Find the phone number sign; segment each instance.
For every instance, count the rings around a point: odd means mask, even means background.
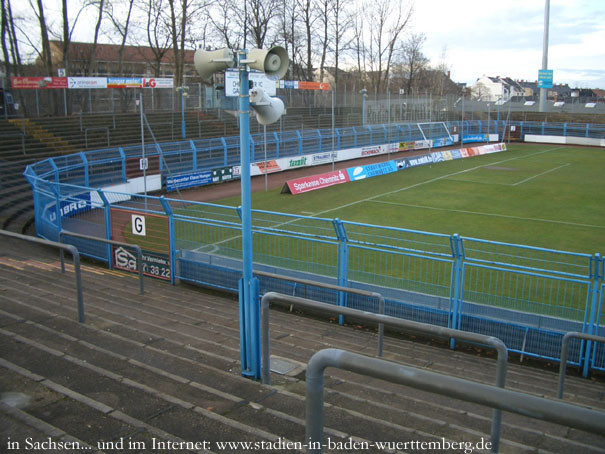
[[[165,254],[159,254],[147,251],[143,251],[142,257],[143,261],[143,273],[144,275],[164,280],[171,280],[171,264],[169,256]],[[126,247],[119,247],[113,246],[113,264],[114,268],[134,273],[138,273],[138,269],[137,256]]]

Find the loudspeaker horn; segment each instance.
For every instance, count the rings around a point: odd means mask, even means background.
[[[212,74],[223,71],[228,68],[234,66],[234,59],[232,50],[226,48],[215,50],[216,51],[206,51],[202,49],[195,50],[194,59],[194,65],[202,80],[206,84],[212,84]]]
[[[253,49],[249,50],[245,61],[249,66],[249,67],[263,72],[270,76],[276,76],[280,78],[284,76],[288,70],[289,64],[289,58],[286,50],[282,47],[276,46],[269,49]]]
[[[250,100],[252,109],[256,112],[257,121],[261,124],[266,125],[276,122],[284,112],[284,105],[281,99],[274,97],[269,97],[261,88],[255,87],[250,90]]]

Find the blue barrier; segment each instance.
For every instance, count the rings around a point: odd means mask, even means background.
[[[255,269],[381,293],[386,298],[385,314],[502,338],[511,352],[558,361],[562,336],[569,331],[605,336],[603,259],[597,255],[581,254],[389,227],[253,210],[252,223],[255,253]],[[33,189],[37,235],[55,241],[61,229],[108,238],[127,234],[130,217],[143,214],[154,219],[146,225],[150,245],[137,241],[143,249],[148,248],[150,259],[170,264],[157,272],[174,281],[178,279],[236,292],[241,274],[241,221],[238,208],[136,194],[132,183],[139,174],[140,145],[84,152],[40,161],[28,167],[25,174]],[[299,157],[303,153],[326,153],[347,148],[431,139],[447,145],[446,131],[462,130],[460,122],[429,124],[378,125],[337,129],[332,141],[332,130],[286,131],[267,134],[267,158]],[[202,173],[239,163],[239,138],[227,137],[146,145],[145,156],[156,161],[164,179],[170,176],[164,167],[167,163],[172,172]],[[377,311],[373,301],[311,286],[292,284],[286,291],[294,295],[368,311]],[[524,134],[572,135],[577,137],[604,138],[605,126],[522,122],[516,124]],[[573,340],[570,345],[570,363],[589,369],[605,370],[605,345]],[[464,134],[478,135],[506,131],[505,122],[464,122]],[[81,253],[112,264],[111,250],[98,244],[77,240]],[[256,160],[264,160],[264,135],[251,136],[251,151]],[[262,291],[285,291],[274,282],[262,282]]]

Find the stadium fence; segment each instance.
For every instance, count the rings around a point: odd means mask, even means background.
[[[562,337],[569,331],[605,336],[605,310],[603,306],[605,261],[600,254],[582,254],[472,238],[350,222],[337,219],[309,217],[253,209],[254,269],[375,292],[385,296],[387,315],[493,336],[502,340],[510,351],[555,361],[560,359]],[[145,274],[174,282],[180,280],[229,291],[237,291],[241,270],[241,214],[238,208],[142,194],[144,188],[127,185],[132,178],[140,175],[139,160],[144,155],[165,179],[170,174],[231,168],[239,163],[239,138],[233,137],[147,145],[112,148],[47,159],[28,166],[24,174],[33,188],[37,235],[56,242],[62,230],[139,244],[144,251]],[[267,151],[269,158],[328,152],[348,148],[427,139],[444,140],[452,131],[465,137],[497,133],[500,140],[523,140],[527,134],[605,139],[605,126],[588,124],[517,123],[468,121],[440,123],[432,128],[416,124],[380,125],[336,129],[332,141],[332,130],[288,131],[267,135]],[[376,300],[314,286],[259,276],[261,293],[273,291],[378,313]],[[605,370],[605,346],[574,338],[569,347],[569,363],[590,370]],[[118,267],[115,249],[99,242],[66,237],[82,254],[107,262],[109,267]],[[264,161],[263,134],[251,136],[252,161]],[[164,183],[155,181],[150,190],[164,188]],[[121,263],[128,263],[122,250]]]

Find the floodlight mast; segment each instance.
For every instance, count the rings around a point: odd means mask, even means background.
[[[550,0],[545,0],[544,30],[543,41],[543,46],[542,69],[544,70],[548,69],[548,52],[549,30],[549,22]],[[540,88],[539,108],[539,112],[546,112],[547,96],[548,88]]]

